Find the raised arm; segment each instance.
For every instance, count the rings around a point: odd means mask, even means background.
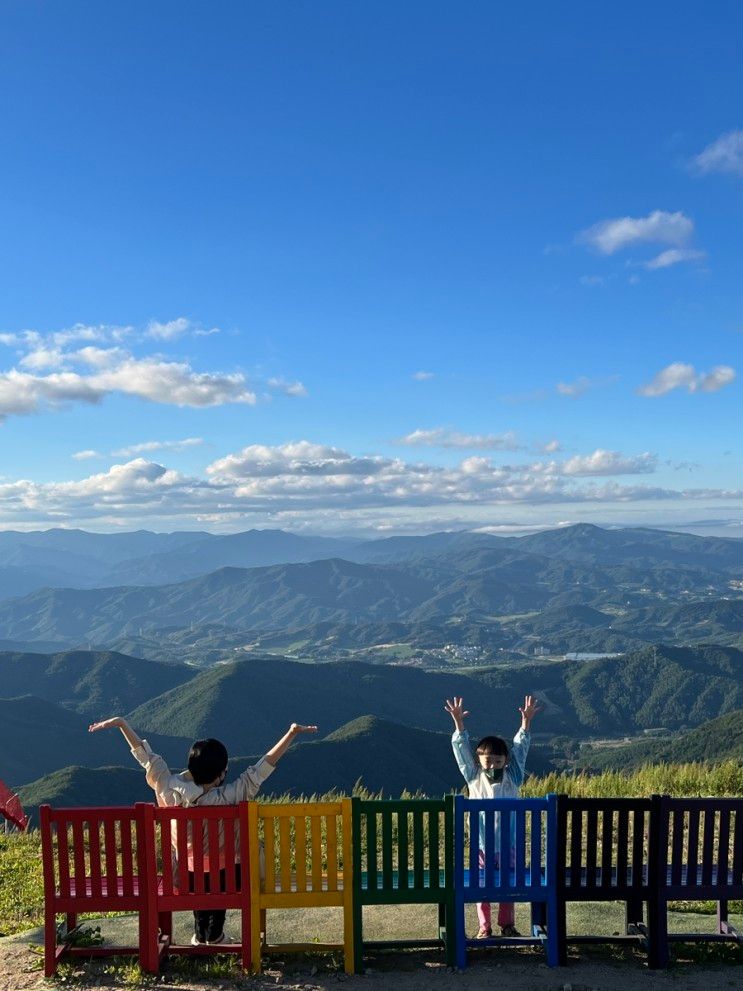
[[[524,779],[526,761],[530,744],[530,728],[532,720],[543,708],[532,695],[526,695],[523,706],[518,708],[521,714],[521,724],[514,738],[509,761],[508,772],[516,784],[520,786]]]
[[[142,740],[123,717],[116,716],[99,722],[93,723],[89,725],[89,732],[96,732],[104,729],[115,728],[119,728],[127,741],[132,750],[142,746]]]
[[[470,714],[464,708],[463,697],[455,697],[451,700],[447,699],[444,709],[452,718],[455,728],[452,738],[452,747],[454,755],[461,773],[467,783],[474,781],[477,777],[478,771],[470,746],[468,734],[464,728],[464,718]]]
[[[317,732],[317,727],[292,724],[289,729],[257,763],[246,768],[235,781],[206,792],[200,804],[233,804],[254,799],[263,783],[273,771],[276,764],[285,753],[298,735]]]
[[[536,715],[543,710],[543,706],[539,705],[537,699],[530,695],[526,695],[523,706],[518,708],[521,715],[521,730],[526,733],[530,732],[531,722]]]
[[[263,757],[270,764],[274,766],[287,751],[298,735],[306,733],[316,733],[318,728],[314,725],[304,725],[293,723],[288,730]]]

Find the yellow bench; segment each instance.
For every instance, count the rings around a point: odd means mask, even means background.
[[[262,952],[294,952],[343,950],[345,972],[354,972],[354,950],[352,896],[352,837],[351,799],[343,799],[335,802],[305,803],[250,803],[248,810],[250,859],[252,958],[252,972],[260,973]],[[266,932],[265,915],[267,909],[295,909],[336,906],[343,909],[343,944],[299,943],[269,944],[267,939],[261,946],[261,932]],[[261,864],[262,849],[265,857],[265,869]]]

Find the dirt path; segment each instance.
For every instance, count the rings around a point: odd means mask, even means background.
[[[430,987],[463,991],[491,991],[495,986],[512,991],[665,991],[722,991],[740,986],[741,970],[732,964],[678,964],[669,972],[650,972],[633,954],[601,960],[585,956],[575,960],[566,968],[550,971],[534,952],[498,951],[499,962],[489,954],[479,954],[465,972],[450,972],[440,963],[418,954],[385,956],[363,976],[347,976],[342,973],[313,973],[317,965],[297,962],[288,967],[272,962],[261,977],[206,977],[172,974],[170,968],[154,983],[132,983],[131,973],[101,973],[102,963],[83,963],[74,969],[65,970],[65,981],[55,981],[54,985],[85,988],[93,991],[134,986],[191,991],[275,988],[284,991],[336,991],[341,983],[352,989],[392,989],[396,991],[427,991]],[[30,952],[27,943],[4,947],[0,961],[0,990],[5,991],[23,991],[55,986],[45,980],[37,968],[39,958]]]

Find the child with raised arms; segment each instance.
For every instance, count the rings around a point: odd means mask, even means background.
[[[255,765],[249,767],[233,782],[225,784],[228,761],[228,754],[224,744],[213,738],[196,741],[189,751],[187,770],[173,775],[165,760],[153,752],[146,740],[142,740],[123,717],[114,717],[89,725],[89,733],[110,728],[120,729],[131,749],[132,755],[145,770],[147,782],[154,791],[159,806],[235,805],[241,802],[253,799],[278,762],[298,735],[317,732],[317,727],[293,723],[289,729]],[[224,928],[225,910],[194,911],[194,927],[193,944],[215,944],[225,942]],[[220,829],[220,848],[225,840]],[[241,870],[238,862],[236,871]]]
[[[543,709],[532,695],[526,695],[521,712],[521,724],[514,737],[510,750],[505,740],[497,736],[485,736],[476,745],[477,762],[473,757],[469,736],[464,727],[464,720],[470,713],[464,709],[463,697],[456,697],[446,701],[445,709],[453,719],[455,730],[452,736],[452,748],[459,768],[467,784],[470,798],[517,798],[524,779],[525,765],[530,743],[530,726],[535,715]],[[519,936],[514,924],[514,904],[501,902],[498,911],[498,922],[503,936]],[[490,938],[492,934],[491,909],[490,902],[477,903],[479,926],[477,938]],[[484,866],[484,832],[480,829],[479,865]]]

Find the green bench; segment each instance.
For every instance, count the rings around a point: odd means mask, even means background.
[[[443,946],[447,964],[453,966],[455,961],[453,918],[454,901],[452,864],[453,802],[451,798],[436,800],[364,800],[355,797],[352,801],[353,893],[355,960],[356,973],[363,972],[363,950]],[[438,934],[436,938],[365,941],[363,935],[363,907],[375,905],[426,905],[438,905]]]

